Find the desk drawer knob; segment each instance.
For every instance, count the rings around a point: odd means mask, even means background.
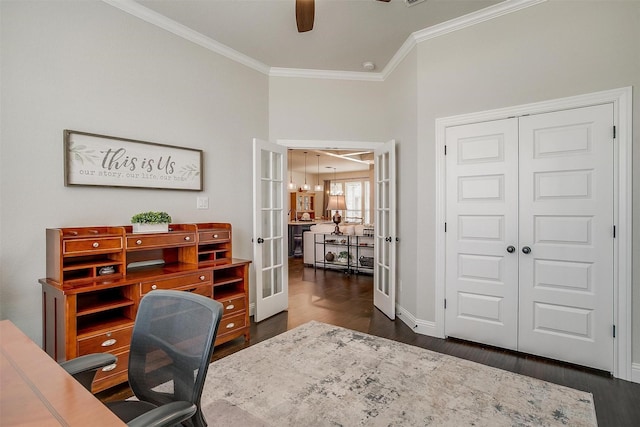
[[[138,239],[136,242],[137,245],[141,245],[142,244],[142,240]]]
[[[199,277],[201,281],[204,281],[206,278],[206,276],[202,275]]]
[[[218,238],[218,234],[214,234],[213,237],[214,238]]]
[[[226,310],[231,310],[235,308],[235,305],[231,304],[230,304],[226,306]]]
[[[155,284],[154,283],[151,287],[152,290],[156,290],[157,289],[157,285]]]
[[[95,242],[92,244],[93,248],[97,248],[99,247],[99,243],[97,242]]]
[[[107,339],[109,340],[105,340],[101,345],[102,347],[106,347],[114,345],[116,343],[116,339]]]
[[[226,325],[227,330],[228,329],[234,328],[235,327],[235,323],[232,322]]]
[[[183,239],[186,241],[190,241],[191,240],[190,236],[187,236]]]
[[[103,372],[108,372],[114,370],[117,366],[117,364],[115,363],[113,364],[111,364],[104,367],[102,369]]]

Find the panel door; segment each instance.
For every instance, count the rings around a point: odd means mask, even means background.
[[[396,190],[395,141],[386,142],[382,148],[375,150],[375,224],[374,263],[375,267],[374,276],[374,305],[391,319],[395,319],[396,281],[396,200]]]
[[[613,108],[611,104],[602,105],[520,118],[520,267],[519,350],[613,372],[613,223]]]
[[[285,242],[286,216],[285,183],[287,156],[285,147],[255,139],[253,143],[254,183],[254,239],[254,266],[256,273],[256,294],[255,321],[258,322],[287,309],[288,305],[288,265],[285,251],[287,246]]]
[[[518,151],[518,129],[517,118],[453,127],[446,130],[447,207],[446,258],[446,298],[445,323],[446,335],[511,349],[517,349],[517,309],[518,301],[517,238],[518,177],[517,173]]]

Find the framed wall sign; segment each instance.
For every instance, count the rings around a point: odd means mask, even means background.
[[[65,170],[65,186],[77,185],[185,190],[203,191],[203,163],[202,150],[193,149],[128,139],[68,130],[64,130]]]

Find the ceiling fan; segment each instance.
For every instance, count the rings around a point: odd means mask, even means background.
[[[300,33],[309,31],[313,29],[315,9],[315,0],[296,0],[296,19],[298,31]],[[388,2],[391,0],[378,0],[377,1]]]

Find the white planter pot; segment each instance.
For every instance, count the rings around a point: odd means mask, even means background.
[[[167,233],[169,224],[167,223],[152,224],[148,223],[133,223],[133,233]]]

